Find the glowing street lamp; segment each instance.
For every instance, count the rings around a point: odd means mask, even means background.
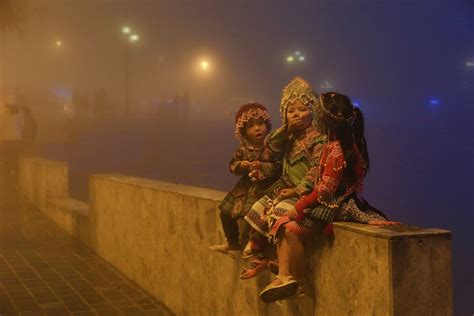
[[[322,90],[326,90],[327,91],[333,89],[333,87],[332,83],[328,81],[324,81],[323,84],[320,85],[320,87]]]
[[[58,40],[55,42],[55,44],[57,47],[61,47],[62,45],[62,41]]]
[[[290,63],[299,62],[303,62],[305,61],[305,57],[302,53],[301,51],[295,51],[294,53],[287,56],[286,58],[286,62],[292,64]]]
[[[209,69],[209,62],[206,60],[202,60],[200,63],[200,67],[202,71],[208,71]]]
[[[133,43],[138,41],[140,38],[138,34],[134,33],[132,35],[132,29],[128,26],[122,26],[121,31],[124,36],[125,36],[127,41],[131,43],[127,45],[125,55],[125,111],[125,115],[129,114],[129,104],[130,86],[130,82],[129,84],[130,78],[130,48]]]

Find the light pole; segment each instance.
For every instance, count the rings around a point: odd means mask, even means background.
[[[129,103],[130,95],[130,83],[129,85],[130,77],[130,48],[133,43],[137,42],[140,38],[138,34],[132,33],[131,27],[126,26],[122,26],[122,34],[125,35],[126,41],[127,41],[125,51],[125,79],[124,77],[125,85],[125,102],[124,113],[127,117],[130,113],[130,107]]]

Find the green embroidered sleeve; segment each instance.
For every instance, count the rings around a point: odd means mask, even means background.
[[[274,130],[266,137],[265,142],[268,147],[273,151],[277,153],[280,153],[284,151],[285,147],[288,144],[289,134],[285,127],[281,127]]]
[[[305,175],[301,179],[295,188],[295,192],[300,196],[309,194],[313,189],[319,175],[319,164],[322,152],[323,145],[325,140],[324,135],[315,139],[312,146],[311,151],[311,155],[308,164],[308,168]]]

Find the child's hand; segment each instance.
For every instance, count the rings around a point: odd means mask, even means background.
[[[255,170],[259,170],[261,169],[261,165],[259,161],[253,161],[251,162],[250,163],[249,168],[251,171]]]
[[[297,196],[296,192],[292,189],[283,189],[279,191],[278,197],[280,200],[292,198]]]
[[[293,210],[288,211],[285,215],[289,217],[289,219],[295,221],[299,214],[295,209],[291,209]]]
[[[246,160],[244,160],[240,162],[239,167],[241,170],[246,171],[248,172],[250,168],[250,162]]]
[[[288,216],[289,219],[293,221],[299,222],[303,221],[305,216],[303,212],[299,212],[295,209],[293,207],[293,209],[289,211],[284,215]]]
[[[287,131],[290,133],[292,133],[298,130],[298,127],[301,126],[302,123],[301,119],[297,118],[297,119],[288,120]]]
[[[250,170],[249,174],[248,174],[252,181],[257,181],[262,180],[264,179],[263,174],[261,174],[259,170],[256,169],[251,171]]]

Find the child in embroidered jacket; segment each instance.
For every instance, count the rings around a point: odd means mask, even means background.
[[[331,222],[345,212],[350,219],[352,212],[365,214],[372,207],[358,196],[362,192],[363,181],[369,167],[369,158],[363,128],[363,119],[362,112],[351,104],[350,100],[346,96],[333,92],[322,94],[315,106],[319,131],[327,134],[327,141],[323,146],[318,168],[319,172],[315,182],[313,191],[308,195],[300,196],[292,209],[274,223],[268,236],[277,242],[278,264],[278,274],[274,281],[265,288],[260,294],[261,299],[268,303],[290,298],[301,295],[303,290],[302,286],[306,267],[304,252],[304,237],[311,235],[324,227],[332,228]],[[369,224],[391,225],[398,223],[388,221],[385,217],[375,213],[367,213]]]
[[[209,247],[213,250],[224,252],[238,250],[240,250],[238,219],[244,217],[250,209],[253,204],[263,195],[265,191],[279,176],[281,172],[281,163],[279,158],[269,148],[264,145],[264,141],[271,128],[271,118],[265,106],[257,103],[251,103],[241,106],[236,114],[235,123],[235,136],[240,141],[240,145],[235,151],[229,165],[230,172],[240,177],[239,181],[227,195],[219,206],[221,221],[226,238],[226,243],[220,245],[216,245]]]

